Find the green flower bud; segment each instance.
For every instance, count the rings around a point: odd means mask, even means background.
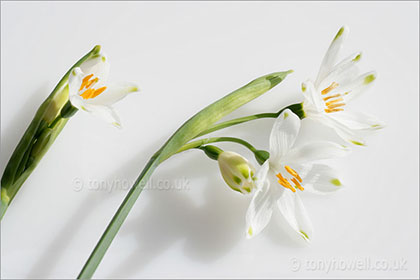
[[[225,151],[219,154],[218,160],[220,171],[224,180],[230,188],[236,191],[240,192],[244,194],[250,193],[255,186],[255,169],[251,163],[247,159],[240,155],[233,152]]]

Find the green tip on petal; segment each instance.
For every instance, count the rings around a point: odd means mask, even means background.
[[[104,63],[106,61],[106,57],[105,56],[101,56],[103,57],[101,58]]]
[[[308,235],[302,230],[300,230],[300,234],[301,233],[303,238],[306,240],[310,240]]]
[[[343,33],[344,31],[344,27],[341,27],[337,34],[336,35],[334,39],[334,41],[338,39]]]
[[[350,142],[356,145],[363,146],[364,146],[366,145],[362,143],[354,140],[351,140]]]
[[[122,128],[121,124],[117,122],[113,122],[112,125],[120,129]]]
[[[342,185],[339,179],[335,178],[330,181],[333,185],[334,185],[338,187]]]
[[[367,76],[364,78],[364,84],[366,85],[372,82],[376,79],[376,76],[373,74],[371,74]]]
[[[306,89],[306,84],[302,83],[301,86],[302,91],[305,92],[307,88]]]
[[[98,54],[101,50],[101,46],[99,45],[97,45],[93,48],[92,53],[93,54]]]
[[[290,115],[287,113],[288,112],[284,113],[284,119],[285,119]]]
[[[253,235],[253,231],[252,227],[249,227],[248,231],[248,235],[251,236]]]
[[[351,61],[356,62],[360,60],[362,55],[361,54],[362,53],[357,54],[356,57]]]

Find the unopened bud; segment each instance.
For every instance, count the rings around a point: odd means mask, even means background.
[[[225,151],[219,154],[218,161],[220,170],[223,178],[229,187],[236,191],[246,194],[251,192],[255,185],[255,169],[251,163],[247,159],[240,155],[233,152]]]

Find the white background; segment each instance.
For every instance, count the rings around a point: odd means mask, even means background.
[[[271,72],[294,69],[294,73],[273,90],[237,111],[234,116],[276,111],[288,104],[301,101],[300,82],[309,77],[314,78],[330,41],[342,24],[350,26],[350,34],[342,56],[362,49],[364,55],[361,68],[366,71],[376,69],[379,75],[375,86],[354,106],[377,116],[387,124],[386,128],[368,139],[368,148],[357,148],[349,157],[335,161],[347,188],[335,195],[319,197],[307,194],[303,198],[315,227],[314,239],[310,247],[295,244],[276,223],[277,215],[261,235],[251,241],[245,238],[245,214],[250,198],[235,193],[225,186],[215,163],[196,150],[173,158],[159,168],[153,177],[154,189],[143,192],[98,269],[96,278],[187,277],[419,277],[419,243],[419,4],[415,2],[334,3],[280,2],[199,2],[193,3],[113,2],[23,3],[1,2],[1,170],[3,170],[12,152],[38,107],[68,68],[96,44],[102,45],[112,65],[111,79],[138,82],[143,92],[128,97],[116,106],[123,122],[124,130],[118,130],[82,112],[73,117],[45,157],[18,193],[1,224],[1,277],[6,278],[75,278],[126,193],[126,188],[135,180],[148,159],[185,120],[205,106],[255,78]],[[272,120],[261,120],[218,133],[218,135],[242,136],[258,147],[267,148]],[[301,142],[323,136],[340,141],[330,130],[305,119]],[[250,156],[242,147],[224,144],[220,146]],[[384,262],[395,268],[402,262],[402,271],[384,271]],[[164,191],[158,185],[166,182],[179,188]],[[382,262],[371,270],[362,267],[368,263]],[[94,190],[97,185],[108,186],[106,190]],[[74,191],[80,181],[83,185],[82,191]],[[358,269],[351,265],[356,261],[363,263]],[[120,184],[125,190],[108,188]],[[332,269],[324,271],[330,262]]]

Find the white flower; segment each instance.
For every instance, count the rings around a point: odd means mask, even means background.
[[[364,113],[354,112],[349,110],[347,104],[367,90],[376,78],[376,72],[369,72],[358,76],[357,62],[361,60],[361,52],[356,53],[337,63],[337,57],[339,52],[348,33],[348,27],[342,27],[333,40],[322,62],[316,82],[309,80],[301,85],[305,100],[303,104],[303,108],[307,117],[319,121],[335,130],[338,135],[348,142],[358,145],[364,145],[362,135],[368,132],[382,128],[383,126],[376,118]]]
[[[274,209],[277,207],[294,234],[310,242],[312,235],[312,226],[305,209],[299,196],[300,191],[307,190],[317,193],[327,193],[340,189],[341,183],[334,174],[335,172],[329,166],[322,164],[310,164],[314,161],[344,155],[350,150],[345,147],[331,142],[313,142],[300,147],[295,147],[295,141],[300,129],[300,121],[299,117],[287,109],[277,118],[271,131],[269,149],[270,157],[262,166],[257,175],[256,188],[257,190],[251,202],[246,215],[247,229],[247,237],[251,238],[263,230],[270,220]]]
[[[219,168],[223,178],[229,187],[236,191],[240,192],[244,194],[251,193],[255,186],[254,182],[255,178],[255,168],[247,159],[240,155],[234,152],[224,151],[219,154],[218,159]]]
[[[107,83],[108,76],[110,67],[107,59],[104,54],[98,54],[93,58],[85,62],[79,67],[73,69],[69,77],[69,99],[72,105],[77,108],[83,110],[103,119],[108,122],[117,127],[122,127],[118,116],[113,109],[112,105],[126,96],[127,94],[138,91],[138,87],[134,84],[130,83]]]

